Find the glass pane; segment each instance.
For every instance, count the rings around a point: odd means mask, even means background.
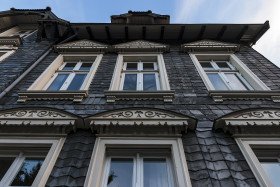
[[[218,90],[228,90],[228,88],[224,82],[218,74],[219,73],[207,73],[207,75],[215,89]]]
[[[42,166],[44,159],[45,158],[26,158],[21,168],[14,179],[11,185],[12,186],[31,186],[40,169],[41,165]]]
[[[143,90],[157,90],[156,81],[155,74],[143,74]]]
[[[58,75],[51,85],[47,90],[60,90],[60,89],[69,75],[70,74],[58,74]]]
[[[154,67],[154,63],[143,63],[143,70],[154,70],[155,68]]]
[[[67,90],[79,90],[84,81],[85,78],[87,74],[76,74],[68,87]]]
[[[73,70],[77,63],[66,63],[66,64],[63,68],[63,70]]]
[[[139,63],[127,63],[126,70],[137,70],[138,64]]]
[[[247,90],[247,89],[244,85],[236,75],[235,73],[225,73],[225,75],[227,78],[231,87],[232,87],[232,90]]]
[[[125,74],[125,78],[123,88],[123,90],[136,90],[137,88],[137,74]]]
[[[0,182],[4,176],[12,164],[15,159],[14,157],[0,157]]]
[[[279,176],[280,170],[280,163],[275,159],[268,160],[268,159],[262,161],[260,158],[260,162],[262,166],[270,180],[273,184],[275,187],[280,185],[280,180]]]
[[[214,70],[214,69],[210,62],[208,61],[204,61],[200,62],[201,65],[204,70]]]
[[[107,187],[132,187],[133,169],[133,159],[131,158],[112,158],[111,160],[110,169],[107,182]]]
[[[220,69],[225,70],[230,70],[231,69],[225,61],[216,61],[216,63]]]
[[[89,71],[92,65],[92,63],[82,63],[82,64],[79,70],[88,70]]]
[[[168,178],[168,175],[166,159],[162,159],[146,158],[144,160],[144,187],[169,187],[169,182],[173,182],[168,180],[172,177],[169,176]]]

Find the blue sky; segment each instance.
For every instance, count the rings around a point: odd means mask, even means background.
[[[127,12],[128,10],[139,11],[144,11],[151,10],[156,13],[163,14],[167,14],[171,16],[171,23],[263,23],[269,19],[271,28],[269,30],[258,42],[254,47],[254,48],[260,52],[274,63],[280,67],[280,14],[278,10],[280,9],[280,0],[195,0],[105,0],[101,1],[93,0],[2,0],[1,4],[0,11],[8,10],[12,7],[19,8],[27,8],[31,9],[36,8],[45,8],[46,6],[50,6],[55,14],[59,17],[67,20],[71,22],[110,22],[110,16]]]

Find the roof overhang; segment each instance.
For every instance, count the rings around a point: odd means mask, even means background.
[[[269,29],[269,22],[267,21],[262,24],[147,24],[143,25],[135,24],[122,24],[100,23],[71,23],[71,26],[77,30],[79,30],[78,35],[79,39],[85,38],[93,40],[109,40],[113,42],[120,43],[124,41],[139,40],[162,41],[173,40],[180,40],[184,42],[191,42],[204,39],[214,40],[228,42],[237,43],[241,43],[246,44],[251,46],[256,43],[261,36]]]

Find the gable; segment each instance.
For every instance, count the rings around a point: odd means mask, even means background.
[[[186,52],[206,51],[219,51],[234,52],[239,51],[240,47],[240,45],[238,44],[229,43],[217,41],[211,40],[201,40],[193,42],[192,42],[181,45],[181,50],[185,51]]]
[[[102,52],[107,51],[108,47],[108,45],[104,44],[98,42],[85,39],[81,40],[75,41],[74,42],[70,42],[58,45],[57,45],[54,47],[57,52]]]
[[[142,40],[135,40],[137,41],[133,41],[119,44],[115,45],[112,46],[112,49],[116,52],[165,52],[169,51],[169,46],[165,44],[158,43]]]

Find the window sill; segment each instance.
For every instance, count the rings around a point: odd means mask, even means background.
[[[9,45],[18,46],[22,43],[22,39],[19,37],[0,37],[0,45]]]
[[[171,90],[160,90],[158,91],[104,91],[105,96],[107,97],[107,101],[108,103],[112,103],[116,101],[117,100],[162,100],[165,102],[173,102],[174,95],[175,91]]]
[[[211,96],[215,102],[222,102],[225,100],[271,100],[274,102],[280,102],[280,91],[278,90],[272,90],[274,91],[268,90],[255,90],[251,91],[245,90],[230,90],[232,91],[224,90],[210,90],[209,92],[209,96]]]
[[[28,100],[71,100],[75,102],[82,102],[83,98],[88,96],[88,91],[86,90],[68,91],[54,91],[36,90],[33,90],[29,91],[19,91],[18,93],[19,99],[18,97],[18,102],[25,102]]]

